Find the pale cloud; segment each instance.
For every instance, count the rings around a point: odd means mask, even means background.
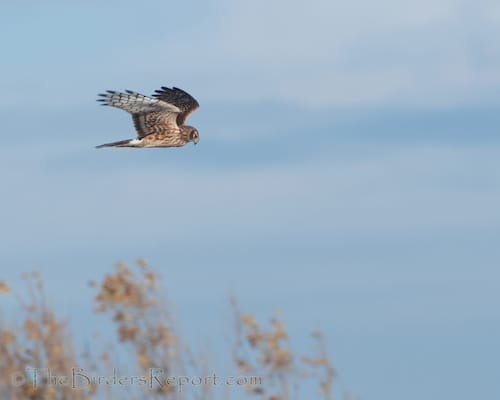
[[[93,5],[83,6],[79,12],[65,8],[64,23],[40,9],[40,19],[47,26],[73,26],[66,36],[60,36],[58,29],[41,30],[34,43],[31,35],[21,35],[17,45],[7,49],[8,68],[23,79],[5,78],[13,73],[5,72],[3,86],[7,91],[1,103],[18,107],[32,104],[40,107],[67,108],[91,102],[96,92],[107,88],[128,88],[148,93],[164,83],[188,88],[206,102],[284,102],[306,107],[397,105],[434,107],[482,103],[490,101],[500,83],[500,52],[494,38],[500,34],[498,22],[499,6],[491,1],[474,2],[453,0],[434,2],[429,0],[403,2],[394,0],[339,2],[320,0],[308,2],[259,0],[251,2],[221,0],[205,6],[198,14],[186,5],[159,6],[153,18],[153,28],[142,30],[135,23],[138,16],[124,9],[120,11],[121,23],[115,23],[117,29],[134,23],[135,29],[119,29],[120,35],[108,35],[115,7],[105,7],[99,15],[93,14]],[[169,22],[170,14],[183,15],[189,12],[191,25]],[[16,34],[16,24],[5,27],[7,36]],[[38,71],[31,69],[33,53],[37,58]],[[38,20],[29,21],[35,30]]]
[[[221,8],[223,17],[200,36],[189,35],[174,42],[152,44],[146,52],[159,55],[156,63],[145,67],[154,76],[161,75],[166,65],[173,76],[188,77],[200,90],[206,99],[226,101],[282,101],[309,107],[343,105],[386,105],[447,106],[489,101],[490,87],[500,85],[500,54],[493,38],[500,33],[494,17],[497,6],[489,2],[474,3],[474,8],[467,1],[419,2],[404,2],[389,0],[374,3],[360,0],[348,3],[318,0],[311,2],[224,2]],[[169,61],[172,54],[183,54],[173,66]],[[137,59],[134,67],[140,67]]]
[[[366,155],[362,158],[331,161],[322,160],[247,168],[225,169],[193,167],[180,169],[169,166],[120,167],[105,171],[58,170],[49,175],[38,171],[43,162],[35,156],[30,163],[19,166],[13,159],[10,169],[2,168],[1,177],[6,194],[3,199],[1,240],[4,245],[16,248],[39,240],[53,242],[69,240],[78,241],[104,240],[119,247],[128,242],[147,243],[149,237],[159,237],[165,240],[186,241],[193,237],[211,241],[229,240],[233,238],[285,238],[290,235],[309,238],[343,236],[426,235],[453,230],[471,230],[498,226],[500,219],[497,205],[500,198],[500,191],[493,185],[500,177],[492,166],[500,155],[498,149],[454,147],[446,146],[434,148],[420,146],[413,149],[394,149],[382,155]]]

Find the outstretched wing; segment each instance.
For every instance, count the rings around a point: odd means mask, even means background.
[[[166,131],[178,131],[177,117],[181,111],[178,107],[162,100],[146,96],[126,89],[125,93],[112,91],[108,91],[98,95],[103,98],[98,99],[102,104],[118,108],[128,112],[132,115],[133,120],[139,139],[151,133],[158,133]]]
[[[199,104],[196,99],[186,92],[178,88],[174,87],[172,89],[162,86],[160,90],[156,90],[154,95],[152,96],[172,105],[178,108],[180,112],[177,117],[177,124],[180,126],[184,124],[189,115],[199,107]]]

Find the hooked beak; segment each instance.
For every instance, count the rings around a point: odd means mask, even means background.
[[[194,145],[195,145],[199,142],[199,138],[194,138],[193,141]]]

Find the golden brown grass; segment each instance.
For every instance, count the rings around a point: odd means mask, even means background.
[[[173,306],[164,299],[159,277],[143,260],[138,260],[133,267],[120,263],[100,281],[90,282],[96,293],[93,300],[95,313],[109,315],[116,328],[116,346],[125,348],[133,361],[133,366],[124,367],[122,372],[130,375],[119,389],[108,381],[92,380],[76,388],[73,379],[75,371],[85,371],[86,376],[109,378],[111,369],[118,365],[116,350],[110,348],[98,354],[78,350],[74,344],[66,321],[57,316],[48,304],[40,274],[35,272],[25,276],[28,289],[26,299],[11,290],[6,282],[0,281],[0,296],[15,296],[21,312],[16,321],[0,321],[0,398],[8,400],[35,399],[53,400],[72,399],[134,399],[146,398],[169,399],[213,399],[222,392],[214,392],[214,384],[224,385],[225,377],[218,377],[219,381],[206,379],[213,371],[208,360],[194,356],[177,332],[172,313]],[[231,299],[235,323],[235,337],[231,353],[235,376],[242,378],[239,386],[225,386],[222,397],[227,398],[242,396],[264,400],[285,400],[297,398],[297,386],[309,380],[316,382],[316,389],[306,397],[332,399],[332,383],[335,377],[335,372],[329,360],[321,333],[316,331],[310,335],[317,345],[317,354],[301,357],[296,355],[291,347],[286,326],[278,316],[273,317],[267,325],[257,321],[251,313],[241,312],[235,299]],[[154,380],[131,381],[130,376],[151,378],[154,371],[162,371],[161,377],[202,377],[191,390],[180,390],[179,381]],[[60,377],[70,377],[66,381]]]

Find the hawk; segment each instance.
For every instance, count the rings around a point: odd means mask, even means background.
[[[137,134],[137,138],[108,143],[97,146],[95,148],[110,147],[180,147],[190,142],[197,144],[199,140],[199,134],[196,128],[184,124],[189,115],[199,107],[199,103],[188,93],[176,87],[170,88],[162,86],[160,90],[156,90],[154,94],[150,97],[128,90],[124,92],[118,92],[109,90],[105,93],[99,94],[102,98],[97,99],[104,105],[115,107],[124,110],[131,114]]]

